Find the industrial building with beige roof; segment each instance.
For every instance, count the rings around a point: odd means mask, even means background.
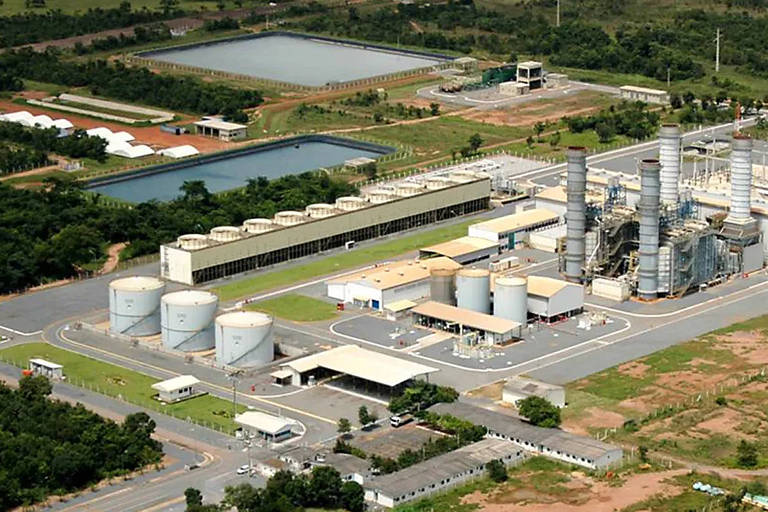
[[[584,290],[582,285],[567,282],[563,280],[542,276],[528,276],[528,312],[541,319],[549,322],[561,317],[565,317],[580,313],[583,309],[584,303]]]
[[[469,226],[467,234],[471,237],[475,237],[498,243],[501,250],[513,250],[518,243],[524,241],[528,232],[561,222],[560,217],[557,213],[541,208],[533,209],[497,218]]]
[[[465,236],[460,238],[420,249],[420,257],[424,258],[436,256],[444,256],[450,258],[459,263],[466,264],[478,261],[499,254],[499,243],[482,238],[469,236]]]
[[[500,344],[515,338],[520,338],[522,334],[522,324],[498,316],[494,316],[433,301],[429,301],[412,309],[412,313],[417,324],[459,334],[477,333],[481,340],[489,344]]]

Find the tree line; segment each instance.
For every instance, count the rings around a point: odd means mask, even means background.
[[[593,115],[585,116],[570,116],[562,119],[572,133],[579,133],[589,130],[594,130],[602,143],[608,142],[617,134],[640,140],[645,139],[656,133],[660,119],[659,113],[647,110],[647,104],[640,102],[630,102],[624,101],[617,105],[613,105]]]
[[[50,382],[43,376],[22,377],[17,391],[0,382],[0,510],[8,510],[22,505],[27,506],[41,501],[53,493],[61,494],[76,491],[105,478],[129,472],[160,461],[162,454],[162,445],[151,438],[156,423],[145,413],[138,413],[127,416],[121,425],[89,411],[82,406],[48,399],[52,389]]]
[[[0,293],[22,290],[48,281],[77,275],[86,264],[98,261],[104,257],[104,248],[109,243],[128,242],[129,246],[120,254],[123,259],[157,252],[160,244],[175,240],[179,235],[187,233],[206,233],[213,227],[221,225],[237,225],[251,217],[271,217],[278,211],[304,208],[308,204],[326,202],[333,203],[337,197],[357,194],[357,188],[340,180],[313,173],[307,173],[270,180],[263,178],[251,179],[243,189],[224,194],[211,194],[202,182],[186,182],[178,199],[166,202],[148,202],[128,207],[109,204],[82,190],[82,185],[69,179],[48,179],[41,190],[17,189],[0,182]]]
[[[9,74],[17,78],[53,83],[73,87],[88,87],[92,94],[133,102],[138,102],[170,109],[205,114],[222,114],[226,116],[234,116],[243,109],[257,106],[264,100],[257,90],[237,88],[204,82],[197,77],[157,74],[144,67],[126,67],[122,62],[110,63],[105,60],[93,60],[85,62],[62,61],[60,50],[49,48],[44,52],[35,52],[30,47],[15,51],[8,51],[0,56],[0,75]]]
[[[220,504],[204,504],[202,494],[198,489],[190,488],[185,491],[187,512],[217,512],[234,508],[239,512],[300,512],[306,507],[334,510],[341,508],[349,512],[363,512],[365,509],[363,488],[355,481],[343,482],[339,473],[336,469],[326,466],[314,467],[310,474],[295,474],[284,470],[279,471],[267,481],[265,488],[259,489],[247,484],[225,488],[225,496]]]
[[[154,42],[170,40],[172,38],[170,29],[164,24],[158,23],[145,27],[142,26],[134,28],[133,35],[127,35],[122,33],[117,36],[109,36],[105,38],[99,38],[91,40],[90,44],[86,45],[79,41],[74,44],[74,52],[78,55],[84,55],[89,53],[114,50],[127,47]]]
[[[177,8],[166,11],[150,10],[145,7],[139,10],[133,10],[130,2],[125,1],[115,8],[90,8],[82,13],[66,14],[59,10],[50,10],[44,13],[26,12],[8,16],[0,17],[0,46],[4,47],[15,46],[75,36],[112,29],[127,27],[132,25],[150,23],[181,16],[185,13]]]

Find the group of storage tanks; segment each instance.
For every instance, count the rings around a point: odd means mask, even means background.
[[[494,281],[493,301],[491,306],[491,274],[489,270],[474,268],[466,268],[458,270],[435,268],[430,273],[430,296],[433,301],[456,306],[460,308],[504,318],[519,323],[524,327],[527,323],[528,310],[527,303],[527,279],[520,277],[496,277]]]
[[[268,315],[253,311],[241,311],[225,313],[217,316],[218,297],[210,292],[195,290],[184,290],[167,293],[165,282],[155,277],[134,276],[113,280],[109,286],[109,304],[110,332],[135,338],[161,334],[162,344],[165,349],[194,352],[216,349],[216,362],[221,365],[244,367],[265,364],[274,360],[273,321]]]

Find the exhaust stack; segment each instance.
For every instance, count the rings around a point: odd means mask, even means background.
[[[567,225],[566,238],[565,273],[566,280],[570,282],[581,283],[583,276],[583,269],[585,262],[586,198],[586,152],[584,147],[570,147],[567,152],[567,202],[566,221]]]
[[[651,300],[657,298],[658,282],[659,225],[660,187],[660,164],[658,160],[643,160],[640,164],[641,185],[640,200],[638,204],[638,210],[640,215],[639,224],[639,248],[638,285],[637,290],[639,298],[646,300]]]
[[[666,124],[661,127],[659,134],[659,157],[661,166],[660,177],[661,186],[660,193],[661,204],[677,204],[679,199],[678,185],[680,178],[680,155],[681,135],[679,126],[675,124]]]
[[[730,224],[742,225],[754,222],[750,212],[752,176],[752,139],[743,135],[735,135],[732,142],[731,163],[731,199],[730,210],[725,221]]]

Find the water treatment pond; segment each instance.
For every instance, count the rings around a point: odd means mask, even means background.
[[[256,37],[232,39],[216,42],[142,53],[141,56],[160,61],[232,73],[308,86],[322,86],[335,82],[344,82],[431,66],[445,62],[447,58],[391,49],[380,49],[354,43],[319,39],[295,35],[275,34]]]
[[[370,145],[341,144],[326,140],[299,140],[286,144],[269,144],[256,148],[251,148],[224,158],[209,161],[195,162],[177,169],[155,172],[151,169],[126,178],[119,177],[114,181],[89,186],[88,190],[127,201],[137,203],[152,200],[166,201],[181,195],[179,189],[185,181],[204,180],[209,191],[218,192],[244,186],[249,178],[265,177],[272,179],[315,169],[339,165],[350,159],[361,157],[376,158],[395,149]]]

